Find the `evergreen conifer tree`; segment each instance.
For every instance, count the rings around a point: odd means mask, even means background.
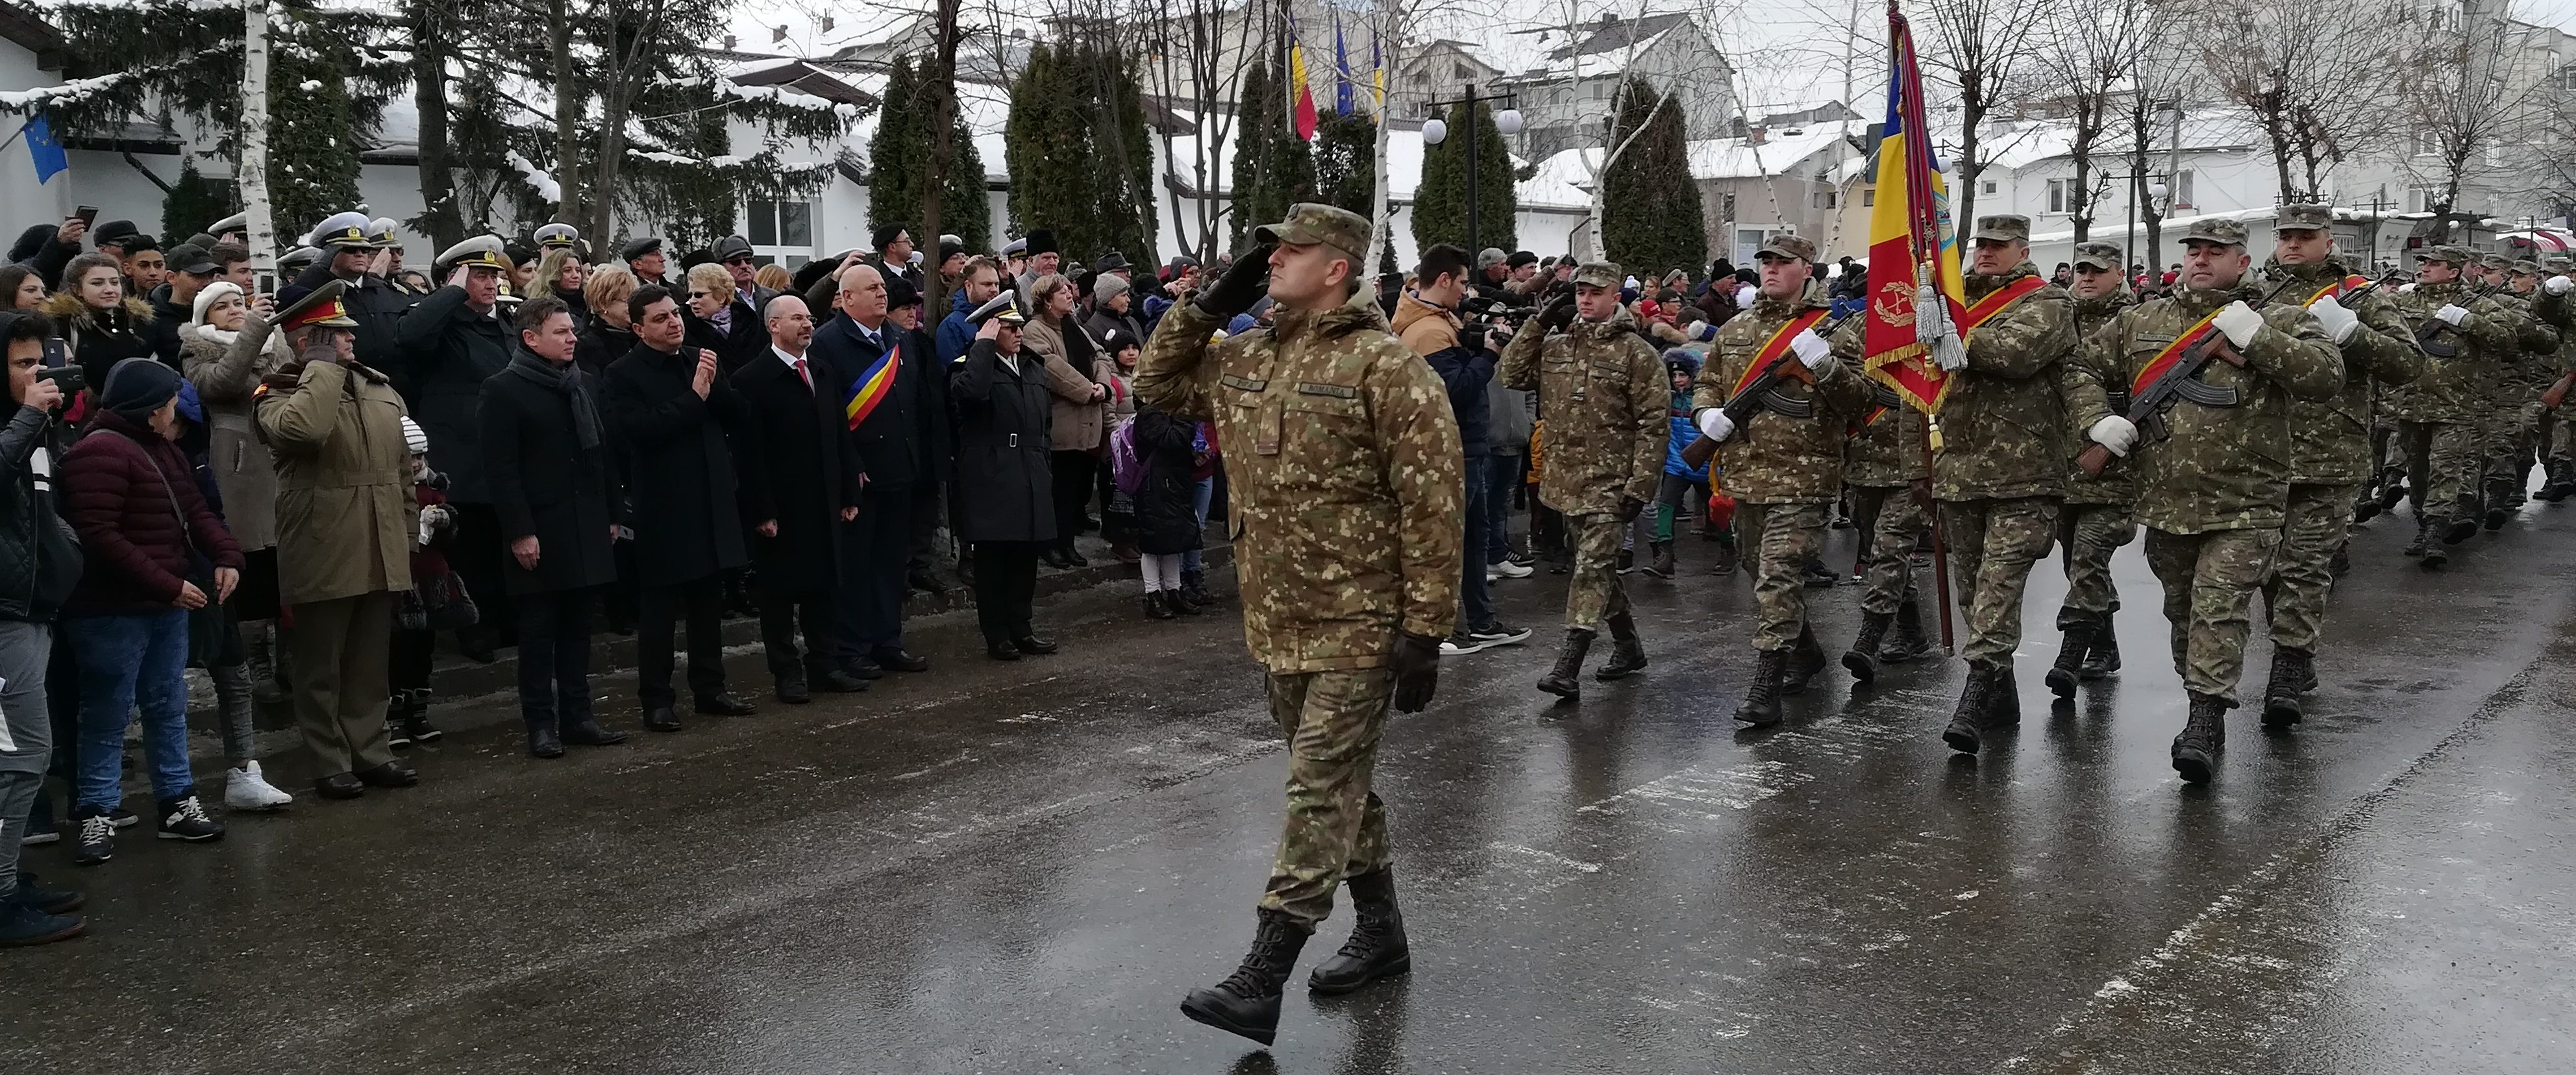
[[[1440,243],[1469,245],[1466,223],[1467,188],[1465,163],[1467,114],[1463,104],[1451,106],[1446,119],[1449,134],[1441,143],[1425,147],[1422,175],[1412,215],[1412,232],[1418,248]],[[1505,143],[1488,106],[1480,101],[1476,107],[1479,211],[1477,247],[1516,248],[1517,184]]]
[[[1694,269],[1708,262],[1708,244],[1699,188],[1689,169],[1688,150],[1679,101],[1666,100],[1656,108],[1660,94],[1642,80],[1631,78],[1621,87],[1610,145],[1617,146],[1642,127],[1642,133],[1611,163],[1602,176],[1604,206],[1601,230],[1608,257],[1641,279],[1677,268]]]

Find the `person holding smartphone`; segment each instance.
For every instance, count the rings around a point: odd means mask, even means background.
[[[77,535],[60,515],[52,486],[52,462],[60,447],[60,412],[70,401],[64,381],[76,392],[78,370],[67,367],[43,368],[44,345],[55,329],[43,315],[0,309],[0,343],[5,343],[9,393],[0,403],[0,947],[42,943],[77,935],[84,921],[67,913],[83,902],[80,893],[45,888],[18,868],[18,854],[52,754],[52,726],[47,704],[46,679],[60,612],[83,571]]]

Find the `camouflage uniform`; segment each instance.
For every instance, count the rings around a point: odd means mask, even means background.
[[[1739,501],[1735,519],[1738,553],[1750,563],[1756,591],[1757,622],[1752,641],[1758,651],[1787,650],[1806,628],[1804,565],[1821,547],[1831,506],[1840,496],[1844,432],[1872,405],[1871,383],[1861,371],[1860,321],[1848,319],[1832,339],[1836,362],[1814,387],[1788,382],[1778,389],[1786,399],[1811,403],[1813,414],[1798,418],[1769,409],[1758,409],[1717,451],[1725,490]],[[1822,289],[1814,283],[1795,301],[1766,295],[1721,326],[1693,398],[1694,414],[1722,405],[1763,346],[1782,325],[1803,311],[1827,307]]]
[[[1869,529],[1869,550],[1861,568],[1867,580],[1860,607],[1867,614],[1893,616],[1902,604],[1920,597],[1912,559],[1929,521],[1916,487],[1927,486],[1931,471],[1926,461],[1924,420],[1921,412],[1900,400],[1890,388],[1872,383],[1873,402],[1850,433],[1846,447],[1843,474],[1855,520]],[[1873,410],[1877,418],[1864,421]]]
[[[2495,375],[2495,353],[2514,345],[2514,320],[2490,298],[2472,297],[2465,283],[2455,280],[2441,283],[2420,283],[2412,292],[2399,294],[2394,300],[2412,328],[2418,329],[2445,304],[2462,305],[2470,314],[2457,328],[2444,326],[2434,338],[2449,341],[2458,351],[2451,359],[2430,359],[2424,375],[2397,397],[2399,439],[2407,457],[2408,493],[2422,533],[2438,534],[2458,513],[2474,510],[2478,494],[2478,420],[2484,408],[2484,387]],[[2430,258],[2466,265],[2468,255],[2457,247],[2439,247]]]
[[[2564,413],[2543,409],[2535,436],[2535,450],[2544,456],[2551,481],[2562,485],[2576,480],[2576,422],[2571,422]],[[2534,316],[2559,330],[2562,347],[2547,366],[2551,384],[2576,367],[2576,302],[2570,302],[2570,295],[2552,294],[2544,288],[2535,295],[2532,307]],[[2570,270],[2565,258],[2552,258],[2549,267],[2552,276],[2564,274]]]
[[[2375,287],[2356,296],[2337,297],[2360,321],[2352,336],[2339,346],[2341,387],[2329,398],[2294,402],[2291,413],[2293,448],[2282,541],[2263,594],[2274,644],[2309,654],[2315,650],[2332,580],[2331,562],[2347,540],[2352,502],[2371,473],[2368,444],[2373,396],[2378,385],[2404,385],[2419,378],[2424,360],[2389,290]],[[2267,264],[2257,286],[2265,292],[2286,283],[2282,301],[2313,305],[2321,290],[2353,274],[2332,257],[2320,263],[2296,265]],[[2284,206],[2279,226],[2325,228],[2332,224],[2324,206]]]
[[[2058,500],[2064,493],[2069,439],[2060,379],[2067,374],[2061,362],[2076,344],[2072,298],[2053,283],[2023,296],[1966,334],[1967,367],[1955,373],[1939,415],[1945,444],[1933,459],[1933,489],[1948,554],[1952,558],[1966,630],[1960,653],[1972,666],[2007,669],[2020,640],[2023,597],[2031,566],[2047,552],[2055,535]],[[2027,260],[2004,275],[1965,277],[1969,304],[2020,279],[2039,275]],[[1983,218],[1975,239],[2027,239],[2029,221],[2018,216]]]
[[[1596,633],[1607,618],[1623,616],[1629,608],[1615,564],[1625,523],[1619,516],[1623,501],[1653,502],[1670,435],[1671,387],[1657,350],[1638,334],[1636,318],[1621,305],[1606,322],[1577,320],[1562,333],[1521,332],[1501,355],[1500,375],[1506,387],[1538,393],[1540,416],[1549,431],[1548,465],[1541,477],[1539,498],[1566,518],[1576,548],[1566,607],[1566,627]],[[1590,263],[1576,271],[1574,282],[1617,289],[1622,279],[1616,265]]]
[[[2486,458],[2486,501],[2490,514],[2519,504],[2524,498],[2528,461],[2543,411],[2538,399],[2555,379],[2560,334],[2535,312],[2535,294],[2509,288],[2494,296],[2499,306],[2515,317],[2515,359],[2502,371],[2493,400],[2493,420]],[[2537,266],[2526,261],[2511,264],[2511,271],[2537,274]]]
[[[2202,368],[2201,381],[2239,392],[2237,404],[2219,408],[2179,400],[2165,415],[2171,437],[2138,445],[2132,454],[2138,467],[2137,517],[2147,526],[2146,557],[2162,585],[2175,663],[2189,692],[2232,708],[2241,671],[2251,595],[2269,571],[2285,515],[2293,452],[2290,416],[2293,399],[2325,400],[2343,384],[2341,359],[2312,315],[2294,303],[2274,303],[2257,310],[2265,325],[2241,352],[2246,368],[2214,360]],[[2084,344],[2089,360],[2074,366],[2075,427],[2085,429],[2109,415],[2105,376],[2131,380],[2191,325],[2232,301],[2260,302],[2265,292],[2241,285],[2230,289],[2183,289],[2123,312]],[[2242,228],[2230,220],[2195,223],[2185,241],[2243,243]]]
[[[2058,537],[2063,546],[2068,589],[2055,623],[2063,631],[2084,624],[2107,625],[2109,614],[2121,607],[2109,565],[2114,553],[2134,539],[2138,530],[2130,509],[2136,495],[2134,465],[2130,460],[2113,457],[2098,476],[2085,474],[2072,460],[2091,441],[2076,437],[2068,456],[2066,491],[2060,509]],[[2087,352],[2080,345],[2139,301],[2124,281],[2118,290],[2102,297],[2073,299],[2078,350],[2067,362],[2082,361]],[[2127,414],[2127,380],[2097,372],[2097,380],[2112,390],[2109,399],[2113,413]],[[2102,243],[2108,254],[2077,249],[2078,259],[2092,257],[2096,266],[2118,270],[2123,263],[2118,247]],[[2071,399],[2065,401],[2069,413],[2075,413]]]
[[[1187,302],[1172,306],[1145,347],[1134,383],[1140,401],[1187,418],[1212,419],[1227,450],[1230,536],[1234,539],[1248,649],[1266,670],[1271,709],[1289,743],[1288,813],[1276,865],[1261,904],[1311,925],[1327,916],[1338,882],[1388,864],[1383,805],[1371,788],[1373,765],[1394,682],[1389,665],[1400,632],[1445,639],[1455,626],[1462,550],[1462,445],[1453,413],[1438,376],[1395,339],[1375,304],[1364,300],[1325,310],[1281,309],[1273,327],[1209,342],[1224,321]],[[1301,203],[1287,223],[1263,230],[1289,242],[1325,242],[1349,252],[1365,248],[1366,222],[1343,210]]]

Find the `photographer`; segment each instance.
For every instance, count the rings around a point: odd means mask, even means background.
[[[1484,468],[1489,463],[1487,394],[1499,356],[1487,346],[1485,325],[1464,326],[1453,311],[1466,297],[1466,254],[1461,248],[1440,243],[1424,250],[1412,286],[1400,294],[1391,324],[1405,347],[1423,358],[1441,378],[1460,430],[1464,460],[1465,519],[1459,627],[1442,645],[1443,655],[1458,655],[1525,641],[1532,632],[1503,625],[1495,618],[1487,586],[1486,550],[1490,547]]]
[[[78,905],[79,894],[41,889],[17,869],[18,852],[52,752],[52,727],[46,703],[46,676],[59,612],[81,575],[83,558],[76,536],[55,505],[50,468],[59,447],[58,414],[80,387],[78,369],[39,370],[52,322],[40,315],[0,309],[0,344],[5,344],[9,394],[0,404],[0,945],[23,945],[66,938],[81,932],[82,920],[55,913]]]

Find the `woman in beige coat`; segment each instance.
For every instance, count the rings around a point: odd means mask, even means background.
[[[1042,358],[1053,397],[1051,445],[1052,491],[1058,526],[1057,546],[1040,557],[1050,565],[1066,568],[1086,566],[1087,562],[1075,549],[1074,538],[1088,523],[1087,506],[1092,497],[1096,471],[1106,444],[1105,405],[1108,399],[1106,356],[1075,314],[1076,292],[1069,278],[1050,272],[1032,282],[1030,292],[1036,311],[1023,334],[1023,348]]]

